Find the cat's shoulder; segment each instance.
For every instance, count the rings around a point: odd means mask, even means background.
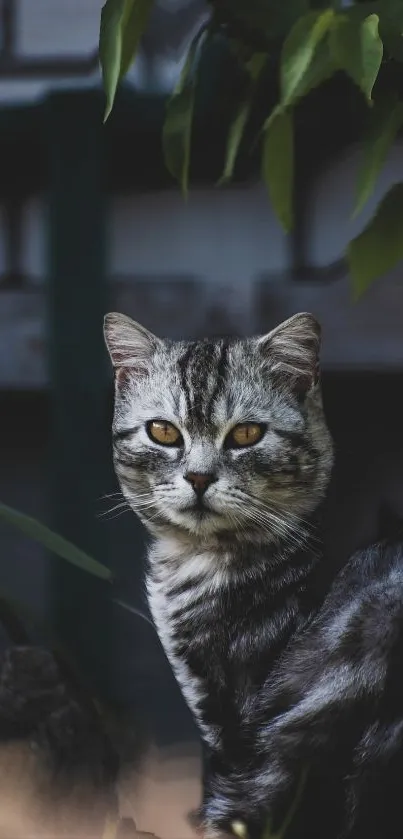
[[[385,642],[388,646],[397,634],[403,639],[403,541],[396,539],[384,539],[356,552],[347,563],[336,579],[328,595],[317,621],[319,633],[329,648],[350,651],[355,647],[361,657],[364,653],[363,644],[367,651],[384,648]]]
[[[340,593],[347,588],[351,591],[351,588],[361,590],[374,585],[390,585],[403,586],[403,534],[402,538],[396,537],[391,537],[380,540],[363,549],[356,551],[347,562],[335,581],[334,588],[335,593]]]

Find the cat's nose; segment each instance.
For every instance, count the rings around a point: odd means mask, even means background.
[[[213,483],[217,481],[216,475],[209,473],[189,472],[184,475],[185,480],[189,482],[192,486],[196,494],[200,496],[204,494],[209,486]]]

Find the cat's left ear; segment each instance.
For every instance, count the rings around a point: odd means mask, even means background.
[[[319,357],[321,341],[321,327],[312,314],[306,313],[299,313],[282,323],[271,332],[258,339],[258,346],[271,372],[288,383],[302,396],[319,382]]]

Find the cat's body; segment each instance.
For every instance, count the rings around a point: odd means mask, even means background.
[[[211,754],[202,817],[207,828],[229,830],[234,819],[245,823],[252,837],[259,837],[269,813],[280,820],[306,760],[314,764],[308,776],[312,779],[321,763],[341,741],[334,716],[353,728],[342,761],[322,790],[322,799],[330,789],[329,807],[335,836],[348,826],[358,838],[350,815],[354,793],[336,780],[355,770],[353,751],[368,727],[379,724],[373,692],[390,693],[386,661],[394,652],[392,637],[401,601],[400,556],[396,551],[383,571],[377,559],[367,581],[365,554],[336,581],[323,605],[315,580],[317,562],[323,559],[319,527],[320,510],[332,467],[332,445],[323,414],[317,374],[319,330],[311,315],[299,315],[261,339],[165,344],[123,316],[111,315],[106,320],[106,339],[116,371],[116,401],[114,427],[114,462],[124,495],[155,537],[149,554],[148,593],[151,611],[166,653]],[[390,642],[383,654],[383,669],[372,672],[373,659],[367,657],[373,619],[378,630],[387,589],[392,614],[386,635]],[[376,601],[375,616],[366,613],[367,599]],[[363,697],[367,716],[354,710]]]
[[[302,836],[309,830],[310,838],[345,836],[363,839],[371,836],[401,837],[401,793],[403,773],[403,549],[401,543],[385,541],[355,555],[337,578],[317,615],[290,642],[271,670],[254,714],[254,742],[250,750],[251,762],[231,761],[221,763],[211,779],[212,796],[207,806],[208,819],[214,824],[228,826],[232,820],[240,819],[248,825],[250,836],[260,836],[269,813],[277,830],[285,818],[300,779],[307,770],[302,806],[289,835]]]
[[[278,655],[292,635],[304,624],[314,607],[314,593],[309,590],[308,583],[316,557],[316,550],[306,548],[293,557],[293,573],[286,578],[287,563],[280,558],[268,556],[264,549],[255,545],[249,549],[239,546],[239,569],[236,575],[225,566],[236,559],[234,549],[226,558],[226,549],[216,550],[184,544],[173,536],[151,547],[149,559],[148,591],[150,608],[162,643],[188,703],[203,733],[205,741],[213,750],[238,750],[239,756],[250,735],[249,728],[256,716],[256,704],[267,675]],[[197,577],[188,578],[185,570],[194,567]]]

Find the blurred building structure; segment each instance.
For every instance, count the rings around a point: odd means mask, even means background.
[[[219,106],[210,104],[208,83],[201,106],[195,143],[194,184],[186,205],[164,169],[159,142],[166,96],[175,84],[189,40],[207,12],[202,0],[159,0],[141,51],[106,127],[102,125],[103,102],[96,56],[101,0],[2,0],[0,10],[0,499],[47,522],[115,569],[117,595],[144,609],[143,576],[144,539],[134,516],[100,519],[108,504],[102,497],[117,490],[110,463],[109,428],[111,400],[110,373],[102,341],[102,315],[110,308],[122,310],[164,337],[263,332],[296,311],[311,310],[322,322],[324,383],[330,421],[340,449],[340,481],[349,491],[339,493],[336,509],[347,525],[332,548],[346,550],[375,530],[381,501],[403,510],[403,459],[399,386],[403,380],[403,295],[402,266],[374,284],[358,304],[353,304],[343,253],[348,242],[369,219],[379,199],[402,172],[403,146],[397,142],[383,171],[375,193],[359,218],[351,220],[355,179],[360,155],[355,133],[362,112],[351,103],[351,125],[344,116],[336,132],[323,111],[329,99],[318,94],[300,127],[296,229],[289,237],[278,226],[254,163],[246,163],[231,188],[216,189],[213,177],[222,152],[225,126]],[[151,627],[113,604],[105,587],[49,557],[37,546],[2,525],[0,586],[50,621],[75,648],[98,685],[116,701],[145,709],[159,737],[168,739],[193,737],[193,727]],[[332,89],[332,110],[337,112],[340,79]]]

